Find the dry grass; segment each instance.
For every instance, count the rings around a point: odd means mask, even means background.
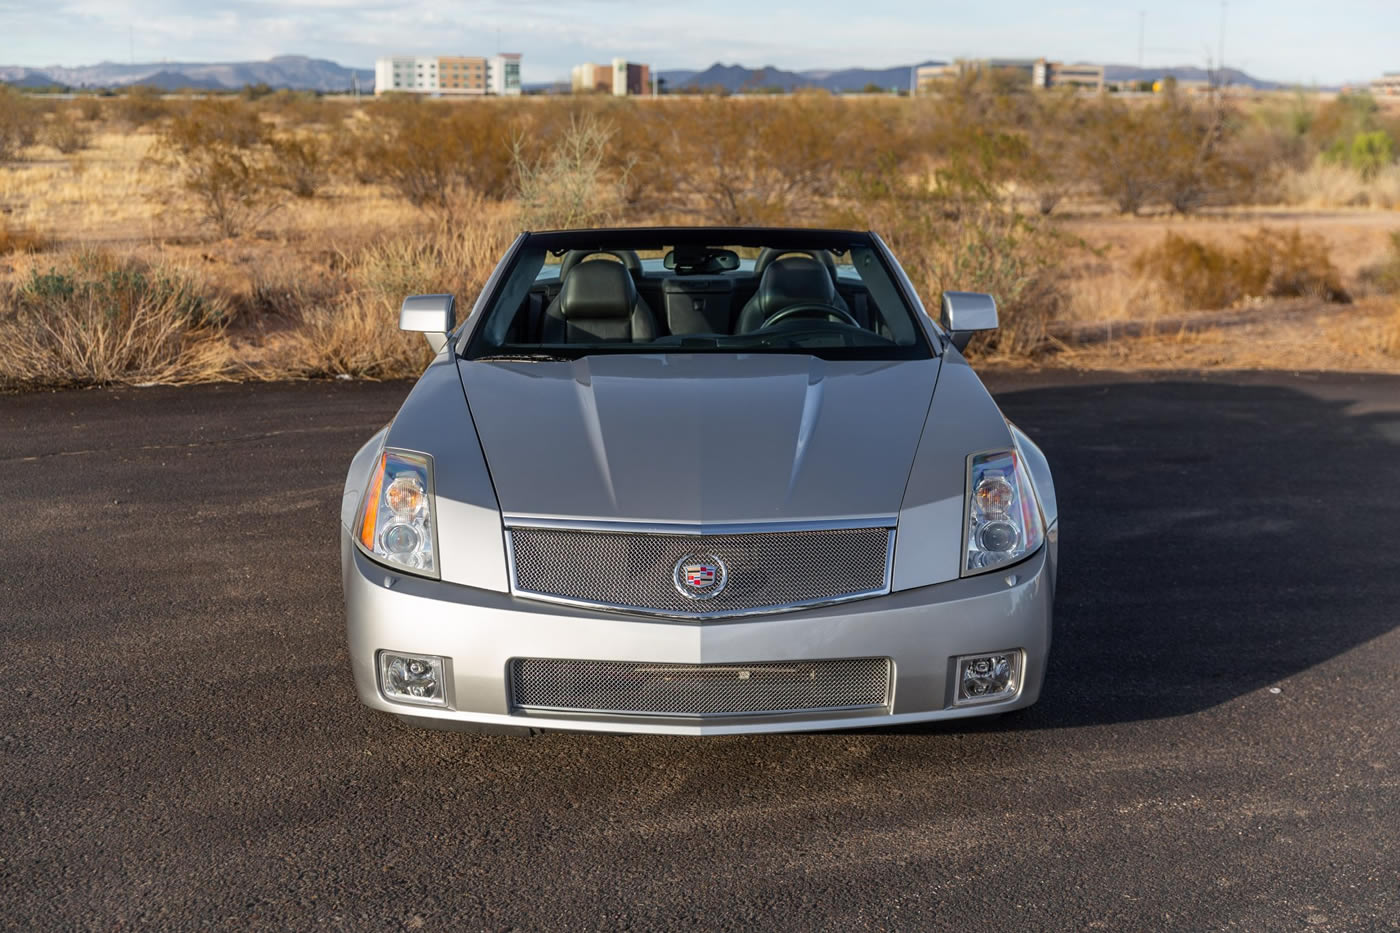
[[[456,292],[462,314],[518,226],[574,217],[620,223],[760,222],[868,225],[884,233],[927,298],[946,286],[992,290],[1003,308],[1005,326],[996,339],[975,348],[985,358],[1045,361],[1046,335],[1062,324],[1175,319],[1203,304],[1249,305],[1258,326],[1294,335],[1279,343],[1245,327],[1116,342],[1120,366],[1172,357],[1185,366],[1241,358],[1230,346],[1246,338],[1284,364],[1296,333],[1245,297],[1290,292],[1272,254],[1289,252],[1288,232],[1301,228],[1305,270],[1322,256],[1333,270],[1304,280],[1367,295],[1391,294],[1391,232],[1400,231],[1400,213],[1377,209],[1400,204],[1400,165],[1383,166],[1365,181],[1355,169],[1316,158],[1317,144],[1277,174],[1282,198],[1304,207],[1191,208],[1187,217],[1148,204],[1144,216],[1120,216],[1075,161],[1028,170],[1023,132],[1075,135],[1075,107],[1046,125],[1027,97],[998,101],[976,93],[958,106],[884,100],[860,104],[818,96],[758,101],[531,101],[353,107],[294,95],[276,95],[257,104],[276,210],[229,238],[204,223],[174,174],[151,158],[154,144],[191,105],[144,96],[60,107],[35,125],[73,121],[91,145],[65,156],[40,132],[0,172],[0,325],[7,347],[0,378],[8,386],[344,375],[373,379],[413,375],[428,359],[424,340],[397,331],[397,307],[406,293],[438,290]],[[175,280],[222,316],[222,323],[156,320],[165,299],[128,297],[115,305],[92,288],[39,302],[30,284],[53,269],[79,279],[95,266]],[[1132,264],[1134,257],[1160,247],[1168,233],[1201,244],[1203,254],[1235,255],[1257,240],[1253,271],[1201,302],[1182,285],[1201,274]],[[414,166],[423,179],[444,172],[446,195],[415,206],[400,179],[375,172],[367,154],[400,152],[420,139],[440,139],[443,126],[485,150]],[[1367,365],[1396,368],[1400,311],[1364,302],[1355,319],[1367,326],[1326,330],[1328,347],[1353,344]],[[1030,205],[1018,213],[1010,192],[1045,190],[1067,191],[1047,220]],[[570,159],[550,159],[580,120],[600,131]],[[1086,352],[1105,364],[1109,348],[1094,347],[1053,356],[1072,365]],[[689,121],[702,121],[716,132],[677,133]],[[1261,255],[1270,269],[1260,286]]]
[[[0,256],[16,253],[36,253],[45,251],[52,246],[51,240],[32,228],[16,228],[0,225]]]
[[[1180,298],[1159,279],[1108,263],[1098,263],[1080,269],[1078,274],[1069,278],[1066,287],[1065,309],[1059,320],[1066,322],[1107,322],[1152,320],[1187,310]]]
[[[1301,171],[1291,170],[1282,175],[1279,184],[1284,202],[1292,205],[1316,208],[1368,207],[1390,209],[1400,207],[1400,165],[1391,164],[1368,178],[1344,165],[1317,160]]]
[[[1263,298],[1306,297],[1321,301],[1350,301],[1324,242],[1320,238],[1303,234],[1298,230],[1283,232],[1263,228],[1243,237],[1234,249],[1226,249],[1169,231],[1159,243],[1137,255],[1132,262],[1133,272],[1155,279],[1185,307],[1195,309],[1224,309],[1248,300]]]
[[[268,375],[324,376],[340,374],[372,379],[403,377],[419,373],[432,356],[420,334],[398,331],[396,314],[404,296],[415,293],[450,293],[457,296],[459,316],[467,314],[496,261],[514,236],[514,215],[508,210],[472,199],[462,205],[427,235],[396,237],[371,245],[350,260],[350,290],[332,305],[306,305],[297,324],[269,362]]]
[[[1205,369],[1279,369],[1319,371],[1400,372],[1400,309],[1392,303],[1369,300],[1352,305],[1327,305],[1306,309],[1257,309],[1233,325],[1199,329],[1184,326],[1168,332],[1067,347],[1054,357],[1053,365],[1079,369],[1158,370]]]
[[[120,383],[185,383],[225,378],[230,370],[220,335],[227,309],[204,293],[197,279],[179,268],[155,267],[103,253],[80,252],[63,257],[45,272],[33,272],[9,296],[10,313],[0,318],[0,342],[7,350],[0,358],[0,388]]]

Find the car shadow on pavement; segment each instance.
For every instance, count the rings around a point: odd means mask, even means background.
[[[1060,511],[1060,561],[1053,646],[1045,687],[1036,706],[1003,718],[930,724],[897,731],[968,731],[1065,727],[1177,716],[1201,711],[1276,683],[1383,635],[1397,625],[1400,587],[1391,533],[1400,523],[1400,380],[1360,380],[1352,397],[1325,399],[1291,386],[1182,381],[1045,388],[998,395],[1003,411],[1042,445],[1054,470]],[[1364,684],[1341,686],[1349,694]]]

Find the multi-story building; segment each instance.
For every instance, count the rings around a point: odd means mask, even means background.
[[[487,76],[488,68],[487,59],[483,57],[443,56],[437,59],[437,68],[440,94],[447,95],[467,94],[480,95],[487,93]]]
[[[1104,90],[1104,67],[1099,65],[1067,64],[1039,59],[986,58],[982,59],[960,59],[952,63],[921,66],[915,72],[916,92],[928,92],[930,86],[974,71],[993,70],[1011,73],[1036,88],[1071,87],[1100,91]]]
[[[1103,65],[1079,64],[1068,64],[1040,59],[1033,65],[1032,85],[1038,88],[1046,89],[1060,87],[1071,87],[1076,89],[1102,92],[1105,87],[1104,79],[1105,71]]]
[[[488,60],[487,83],[489,93],[501,96],[521,95],[522,91],[520,68],[521,53],[501,53]]]
[[[1378,96],[1389,96],[1400,95],[1400,71],[1386,72],[1379,78],[1372,80],[1370,84],[1372,93]]]
[[[614,58],[611,65],[583,64],[573,67],[571,86],[574,93],[603,93],[618,96],[647,96],[652,94],[651,78],[649,65],[629,62],[621,58]]]
[[[608,66],[586,63],[572,67],[571,91],[576,94],[589,93],[612,93],[612,69]]]
[[[916,93],[929,91],[929,86],[939,82],[956,78],[961,72],[960,65],[956,63],[935,63],[927,65],[920,66],[915,69],[915,83]]]
[[[520,72],[520,54],[506,53],[490,57],[448,56],[395,56],[381,57],[376,61],[375,78],[375,95],[391,92],[446,96],[517,95],[521,93]]]

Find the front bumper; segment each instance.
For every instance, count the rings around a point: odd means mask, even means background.
[[[365,558],[342,528],[342,564],[349,648],[358,695],[364,704],[419,725],[438,728],[519,727],[610,732],[703,735],[779,732],[882,726],[998,713],[1031,705],[1039,696],[1050,646],[1054,571],[1051,545],[1015,566],[969,578],[827,607],[729,621],[683,622],[566,607],[398,573]],[[730,664],[881,657],[892,660],[893,678],[889,704],[878,711],[759,714],[725,717],[689,717],[527,712],[512,708],[507,675],[510,659],[527,657],[633,661],[672,664]],[[377,681],[376,654],[381,650],[438,655],[450,658],[445,679],[447,709],[409,705],[386,700]],[[1019,691],[1007,698],[977,705],[954,706],[954,659],[959,656],[1012,649],[1023,651]]]

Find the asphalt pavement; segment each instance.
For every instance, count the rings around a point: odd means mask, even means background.
[[[395,411],[408,386],[346,382],[81,391],[0,397],[0,928],[20,930],[141,928],[519,930],[589,929],[1400,930],[1400,398],[1400,377],[1274,374],[1158,376],[993,374],[988,380],[1006,412],[1042,443],[1056,473],[1063,526],[1055,644],[1040,704],[998,720],[854,733],[697,739],[549,734],[528,739],[416,731],[357,705],[346,656],[336,537],[341,485],[351,452]]]

